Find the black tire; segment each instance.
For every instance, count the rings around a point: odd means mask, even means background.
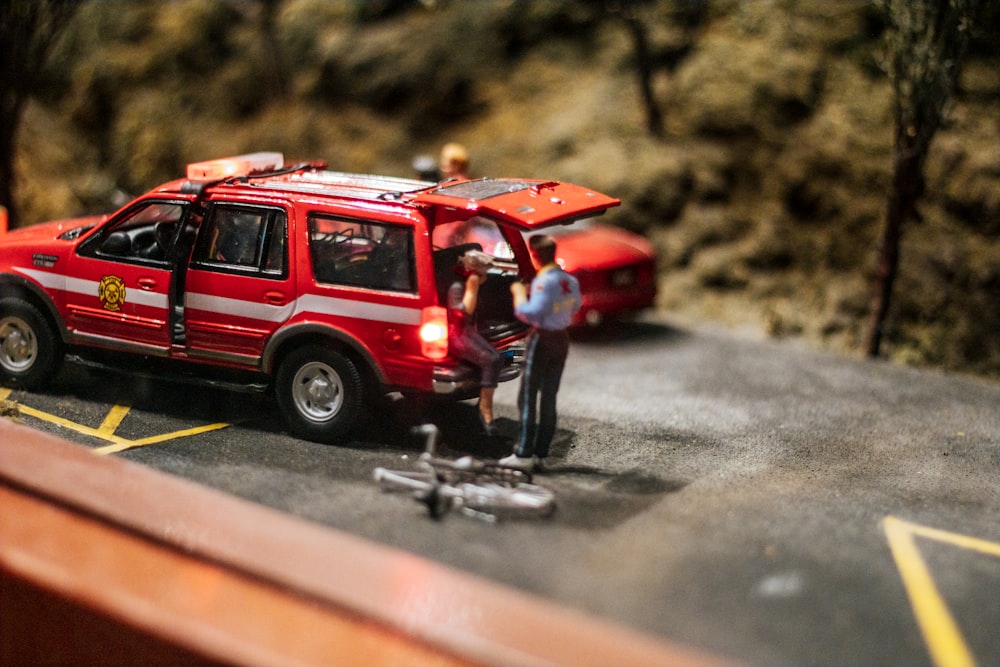
[[[50,381],[59,370],[64,356],[62,341],[39,310],[29,302],[17,297],[0,298],[0,374],[29,390],[40,388]]]
[[[279,366],[275,380],[275,392],[278,405],[291,432],[298,437],[315,442],[331,444],[344,437],[355,425],[359,417],[363,395],[363,383],[357,367],[351,360],[332,350],[318,345],[309,345],[288,355]]]

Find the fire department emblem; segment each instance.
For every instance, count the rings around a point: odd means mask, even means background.
[[[110,275],[102,277],[98,289],[98,297],[104,308],[110,311],[120,311],[126,297],[126,289],[124,283],[120,277]]]

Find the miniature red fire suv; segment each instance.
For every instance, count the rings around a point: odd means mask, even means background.
[[[68,352],[86,363],[220,381],[271,386],[291,432],[319,442],[336,442],[353,426],[362,408],[388,392],[429,393],[465,400],[479,392],[477,371],[448,355],[445,297],[459,256],[481,245],[462,240],[470,227],[494,226],[507,244],[497,255],[495,277],[484,283],[479,320],[482,333],[506,358],[501,381],[518,377],[526,328],[513,317],[509,283],[530,278],[533,270],[522,233],[600,214],[620,201],[572,184],[528,179],[479,179],[439,183],[328,171],[324,162],[288,164],[280,153],[256,153],[188,165],[186,177],[165,184],[137,198],[112,215],[40,224],[0,235],[0,374],[30,390],[51,380]]]

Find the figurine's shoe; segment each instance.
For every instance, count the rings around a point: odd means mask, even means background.
[[[515,468],[529,472],[533,469],[535,459],[532,457],[521,457],[514,454],[512,454],[499,460],[500,464],[508,467]]]
[[[533,470],[537,472],[542,472],[550,469],[547,457],[541,457],[535,456],[533,459]]]
[[[482,414],[480,412],[479,416],[479,420],[485,434],[491,437],[497,435],[497,428],[493,422],[486,422]]]

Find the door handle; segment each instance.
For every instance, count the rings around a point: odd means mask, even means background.
[[[267,303],[275,305],[285,305],[287,302],[286,294],[276,291],[268,291],[264,293],[264,299]]]
[[[149,277],[140,277],[137,281],[141,289],[147,290],[151,290],[156,288],[157,282],[155,278]]]

